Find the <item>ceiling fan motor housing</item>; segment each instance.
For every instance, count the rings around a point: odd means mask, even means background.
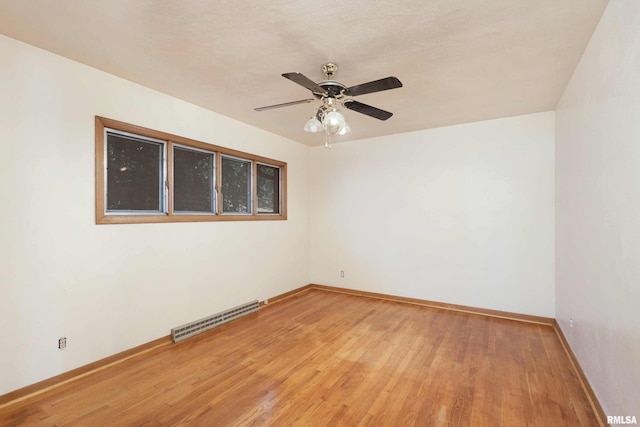
[[[335,98],[341,97],[343,92],[347,88],[344,84],[338,81],[332,79],[333,75],[337,72],[338,66],[334,63],[330,62],[325,64],[321,68],[322,72],[326,74],[327,80],[319,82],[318,81],[318,85],[326,91],[326,95],[313,94],[319,99],[326,96]]]
[[[342,92],[346,89],[346,86],[340,82],[333,80],[327,80],[325,81],[318,82],[318,85],[326,91],[328,96],[336,98],[343,96]],[[319,99],[323,97],[323,95],[313,93]]]

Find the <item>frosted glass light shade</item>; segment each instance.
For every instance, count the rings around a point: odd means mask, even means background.
[[[323,130],[322,123],[315,117],[311,117],[306,123],[304,127],[304,131],[308,132],[315,133],[319,132]]]
[[[350,126],[349,125],[345,120],[344,126],[342,128],[338,133],[340,135],[344,135],[350,132],[351,130]]]
[[[345,126],[345,120],[343,115],[337,111],[331,111],[324,117],[323,124],[326,133],[330,135],[335,135],[339,133]]]

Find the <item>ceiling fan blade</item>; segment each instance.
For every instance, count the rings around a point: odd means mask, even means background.
[[[305,100],[301,100],[289,102],[278,104],[267,106],[255,108],[254,110],[260,112],[258,111],[263,111],[277,108],[290,106],[300,104],[316,101],[316,99],[303,99]]]
[[[282,76],[310,90],[315,94],[322,95],[327,94],[327,91],[311,80],[302,74],[297,72],[290,73],[286,73],[282,74]]]
[[[399,79],[395,77],[388,77],[381,79],[349,87],[350,88],[345,89],[344,94],[348,96],[356,96],[376,92],[392,89],[399,88],[403,86]]]
[[[377,108],[372,106],[355,101],[351,100],[346,100],[343,104],[345,108],[358,112],[383,121],[389,119],[393,114],[393,113],[383,110]]]

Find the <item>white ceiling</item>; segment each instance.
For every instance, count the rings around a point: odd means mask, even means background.
[[[344,1],[274,0],[267,2],[214,0],[0,0],[0,33],[185,100],[217,112],[308,145],[323,145],[323,135],[306,133],[301,129],[318,103],[298,105],[255,113],[256,107],[310,98],[310,91],[280,76],[297,70],[316,82],[325,78],[319,67],[330,60],[340,66],[335,79],[349,86],[393,75],[402,81],[404,88],[359,96],[356,100],[395,113],[385,122],[348,110],[344,113],[353,131],[333,141],[365,138],[554,109],[557,102],[609,0],[448,0]]]

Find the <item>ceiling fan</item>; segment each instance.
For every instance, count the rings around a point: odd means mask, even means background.
[[[319,132],[324,131],[326,135],[344,134],[350,130],[344,118],[337,108],[338,103],[350,110],[358,112],[380,120],[388,120],[393,113],[350,99],[352,97],[402,87],[400,80],[395,77],[389,77],[349,87],[332,78],[338,69],[337,64],[329,62],[320,67],[328,79],[316,83],[304,75],[298,72],[284,73],[282,76],[310,90],[315,98],[305,99],[256,108],[255,111],[261,111],[311,102],[319,100],[323,102],[305,126],[305,131],[312,132]]]

